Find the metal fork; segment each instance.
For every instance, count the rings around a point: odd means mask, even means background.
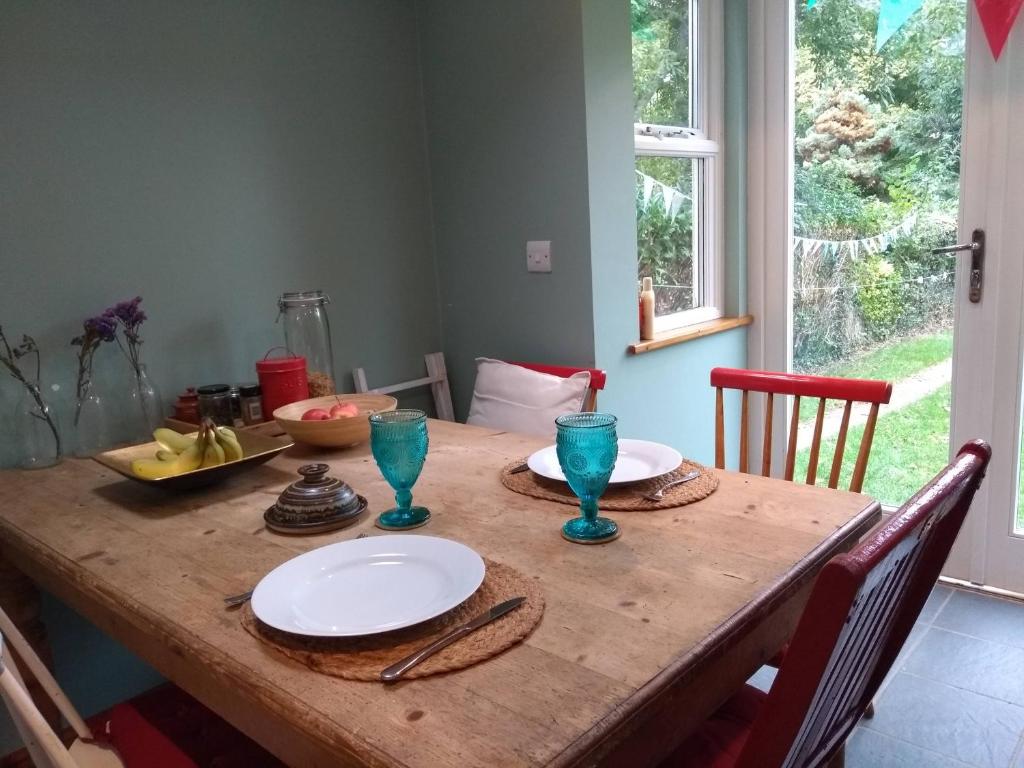
[[[672,488],[695,479],[700,475],[699,471],[694,470],[679,478],[667,483],[658,488],[657,490],[643,496],[645,500],[655,502],[663,500],[664,492]]]
[[[227,608],[233,608],[238,607],[249,601],[253,594],[254,590],[247,590],[249,591],[225,597],[224,602]],[[354,538],[356,539],[360,539],[368,537],[369,533],[363,532]]]

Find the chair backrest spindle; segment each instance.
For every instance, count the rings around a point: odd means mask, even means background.
[[[796,453],[797,453],[797,441],[801,399],[799,395],[793,397],[792,412],[788,440],[784,478],[791,482],[794,478]]]
[[[716,392],[716,416],[715,465],[717,469],[724,469],[725,465],[724,404],[724,396],[722,387],[717,387]]]
[[[819,455],[823,430],[826,404],[826,399],[821,397],[818,404],[812,441],[808,462],[806,478],[806,483],[812,485],[816,482],[816,477],[819,460]]]
[[[766,396],[763,442],[762,445],[762,470],[761,474],[766,477],[770,476],[771,466],[771,455],[773,420],[773,410],[774,404],[773,397],[773,393],[769,392]]]
[[[749,444],[749,434],[748,430],[749,414],[749,392],[743,389],[741,399],[741,411],[740,432],[739,455],[739,471],[744,473],[748,472]]]
[[[877,420],[879,406],[876,402],[871,408],[865,426],[851,481],[850,490],[859,493],[862,489]]]
[[[853,400],[847,400],[844,407],[842,419],[837,437],[837,442],[834,454],[832,466],[829,479],[828,487],[833,489],[837,488],[841,472],[845,446],[847,435],[853,404]]]

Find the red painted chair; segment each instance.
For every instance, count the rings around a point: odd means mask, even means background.
[[[955,461],[906,503],[889,523],[849,552],[833,558],[820,572],[794,635],[788,655],[767,697],[747,685],[722,708],[662,764],[662,768],[803,768],[807,766],[842,765],[843,745],[889,670],[918,617],[955,540],[991,456],[990,446],[980,440],[964,444]]]
[[[531,370],[564,378],[583,371],[588,371],[591,375],[588,394],[583,406],[584,411],[596,411],[597,393],[605,387],[607,375],[605,371],[599,369],[559,366],[513,361],[509,361],[513,364]]]
[[[771,470],[772,421],[774,395],[794,397],[785,466],[785,479],[793,481],[797,446],[797,439],[801,397],[818,398],[817,413],[806,478],[806,484],[815,484],[827,400],[844,400],[845,404],[834,453],[828,486],[837,489],[848,430],[854,403],[868,403],[870,407],[849,486],[851,491],[860,492],[863,485],[880,404],[888,404],[892,393],[892,384],[884,381],[835,378],[739,369],[716,368],[711,371],[711,385],[716,388],[716,438],[715,459],[717,469],[725,468],[724,389],[736,389],[742,391],[741,406],[739,456],[739,472],[747,472],[749,463],[749,392],[765,392],[765,416],[761,474],[769,477]]]
[[[219,768],[282,768],[284,764],[173,684],[161,686],[85,721],[78,714],[51,674],[7,615],[0,609],[0,694],[23,740],[31,762],[38,768],[195,768],[215,765]],[[68,747],[44,718],[28,693],[18,663],[25,666],[70,725],[75,737]],[[11,650],[18,654],[17,664]]]

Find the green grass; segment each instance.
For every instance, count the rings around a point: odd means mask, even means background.
[[[946,385],[909,406],[889,414],[882,413],[878,420],[863,491],[885,503],[900,504],[908,498],[945,466],[948,460],[948,445],[950,386]],[[845,450],[839,487],[848,487],[850,478],[863,432],[863,425],[850,428]],[[817,479],[819,485],[827,485],[836,443],[835,437],[823,441],[819,456]],[[805,478],[810,451],[805,449],[797,454],[795,477]]]
[[[837,362],[815,373],[822,375],[850,378],[880,379],[894,381],[905,378],[951,357],[952,353],[952,332],[944,332],[938,334],[918,336],[895,343],[889,343],[845,361]]]
[[[938,390],[899,411],[881,415],[878,420],[863,491],[884,503],[896,505],[904,502],[946,465],[949,455],[948,437],[949,431],[950,385],[946,384]],[[845,451],[839,487],[848,488],[853,466],[863,433],[863,425],[850,429]],[[816,483],[820,485],[827,485],[836,443],[835,437],[823,442],[820,452]],[[1016,514],[1017,529],[1024,529],[1024,471],[1022,471]],[[805,449],[797,454],[795,478],[805,479],[810,451]],[[1022,445],[1021,465],[1024,469],[1024,445]]]

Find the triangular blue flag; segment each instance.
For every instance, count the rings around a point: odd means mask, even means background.
[[[885,44],[907,21],[923,4],[923,0],[881,0],[876,36],[876,54]]]

